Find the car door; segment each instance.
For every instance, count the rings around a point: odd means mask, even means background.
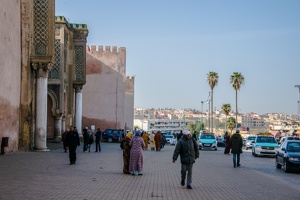
[[[279,147],[277,155],[277,162],[283,165],[284,159],[282,158],[284,158],[286,146],[287,142],[285,142]]]

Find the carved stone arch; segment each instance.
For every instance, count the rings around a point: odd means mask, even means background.
[[[51,98],[53,103],[52,106],[51,110],[54,117],[55,115],[56,117],[57,112],[56,114],[56,110],[60,109],[59,108],[59,102],[57,97],[54,91],[48,89],[48,94],[50,98]]]

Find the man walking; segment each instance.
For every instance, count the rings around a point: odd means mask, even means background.
[[[188,130],[185,130],[182,137],[178,141],[174,151],[173,158],[173,162],[174,164],[178,157],[178,155],[180,155],[181,165],[181,185],[183,186],[185,185],[186,173],[188,170],[187,181],[187,189],[192,189],[191,185],[192,181],[192,169],[196,159],[199,158],[199,148],[196,140],[193,138]]]
[[[67,135],[66,140],[67,145],[69,149],[69,153],[70,165],[71,165],[75,164],[76,160],[76,150],[77,146],[80,146],[80,141],[79,136],[77,131],[75,131],[73,126],[70,126],[70,130]]]
[[[234,168],[239,167],[240,165],[240,154],[242,153],[243,141],[239,130],[236,130],[236,133],[231,136],[230,143],[231,152],[233,156],[233,164]]]
[[[100,128],[98,128],[96,133],[95,134],[95,140],[96,148],[95,152],[99,152],[97,151],[101,152],[101,148],[100,144],[102,135]]]

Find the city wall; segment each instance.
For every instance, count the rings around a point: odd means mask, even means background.
[[[16,151],[18,148],[19,120],[20,91],[21,69],[21,45],[20,12],[20,0],[2,0],[0,8],[0,24],[1,28],[0,31],[0,61],[1,59],[0,66],[1,71],[0,76],[1,83],[0,86],[0,140],[1,142],[3,137],[9,137],[8,144],[8,148],[5,148],[5,152],[9,152]]]
[[[117,47],[107,47],[107,45],[103,51],[103,46],[99,46],[97,51],[96,46],[87,46],[86,67],[86,84],[83,89],[83,121],[82,123],[83,127],[94,125],[102,130],[109,128],[118,129],[124,129],[126,121],[130,121],[130,119],[126,120],[126,114],[127,112],[125,107],[126,97],[125,93],[126,83],[126,48],[120,48],[117,51]],[[130,118],[133,124],[133,114]],[[132,114],[133,112],[133,105],[132,107]]]

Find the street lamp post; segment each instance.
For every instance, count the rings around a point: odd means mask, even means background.
[[[299,123],[300,121],[300,85],[295,85],[295,87],[299,89],[299,99],[297,103],[298,103],[298,114],[297,112],[298,116]]]
[[[203,130],[204,123],[203,123],[203,103],[204,103],[204,101],[201,101],[201,122],[202,124],[200,124],[201,127],[200,127],[200,130]],[[202,125],[203,124],[203,125]]]

